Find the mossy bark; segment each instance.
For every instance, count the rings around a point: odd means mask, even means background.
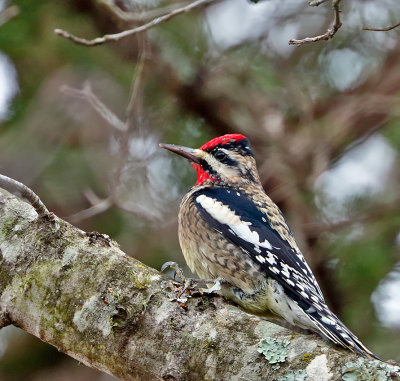
[[[100,234],[84,232],[58,218],[39,218],[31,206],[0,188],[0,327],[11,324],[23,329],[87,365],[126,380],[286,380],[307,376],[307,380],[340,380],[343,365],[357,360],[357,356],[345,350],[333,346],[314,335],[303,335],[244,312],[219,297],[192,297],[185,307],[172,300],[176,296],[177,284],[164,275],[125,255],[114,241]],[[260,343],[280,343],[283,339],[290,342],[278,356],[285,361],[274,364],[258,351]],[[278,346],[271,351],[280,351]]]

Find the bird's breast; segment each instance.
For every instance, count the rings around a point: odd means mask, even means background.
[[[189,193],[182,201],[178,218],[179,224],[178,228],[180,245],[186,262],[190,269],[202,278],[223,278],[234,286],[240,288],[246,292],[252,292],[262,286],[260,285],[265,283],[266,276],[258,264],[253,261],[243,249],[235,245],[228,240],[218,231],[214,229],[203,219],[194,202]]]

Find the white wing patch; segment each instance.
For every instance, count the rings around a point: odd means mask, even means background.
[[[216,199],[203,195],[196,196],[196,202],[198,202],[208,214],[220,223],[228,225],[231,230],[240,238],[254,245],[257,250],[260,247],[272,249],[271,244],[266,240],[260,243],[260,238],[258,232],[250,230],[251,222],[242,221],[239,216],[226,205]]]

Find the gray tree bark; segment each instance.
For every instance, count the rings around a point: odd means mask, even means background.
[[[202,296],[189,298],[185,306],[174,301],[180,286],[164,275],[125,255],[114,241],[99,233],[86,233],[58,218],[40,217],[30,205],[0,188],[0,327],[12,324],[23,329],[85,364],[125,380],[337,380],[346,379],[390,379],[396,377],[397,368],[378,361],[369,362],[346,350],[334,346],[313,334],[301,334],[244,312],[220,297]]]

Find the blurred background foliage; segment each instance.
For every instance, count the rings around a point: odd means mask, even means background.
[[[400,28],[387,32],[361,32],[361,26],[384,27],[400,21],[400,2],[393,0],[343,2],[343,26],[332,40],[296,47],[287,45],[288,39],[322,34],[331,23],[332,11],[328,3],[312,8],[296,0],[268,0],[253,4],[244,0],[216,0],[189,13],[185,13],[142,34],[96,47],[79,46],[54,34],[54,28],[61,28],[82,37],[91,38],[137,26],[186,3],[154,0],[77,0],[66,2],[50,0],[22,0],[13,2],[0,1],[0,9],[17,6],[20,13],[0,26],[0,172],[23,182],[34,189],[52,211],[85,230],[107,233],[130,255],[157,269],[168,259],[184,264],[177,238],[177,215],[180,198],[195,181],[195,175],[188,163],[159,149],[157,145],[160,141],[196,147],[219,134],[238,132],[248,135],[252,143],[265,189],[285,213],[299,244],[321,285],[329,305],[369,348],[382,358],[400,360],[400,284],[399,265],[400,229],[399,157],[400,143]],[[82,366],[20,330],[9,327],[0,331],[0,380],[71,380],[112,378]]]

